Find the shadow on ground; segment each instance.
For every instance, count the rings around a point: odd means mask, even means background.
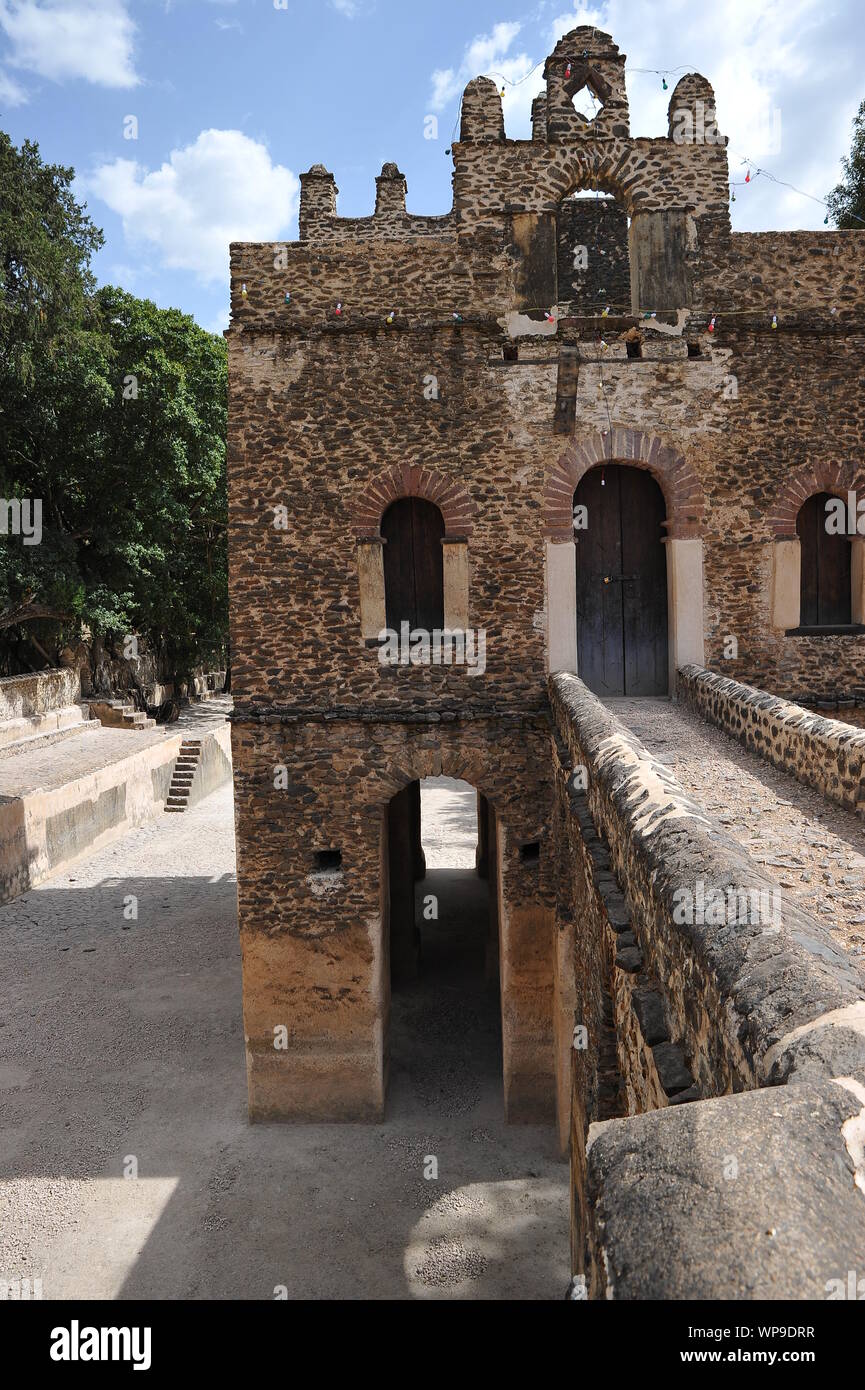
[[[148,864],[164,871],[93,879],[98,866],[87,863],[78,882],[49,883],[0,910],[0,970],[7,985],[0,1032],[0,1123],[3,1127],[0,1277],[42,1277],[45,1298],[271,1298],[281,1285],[290,1298],[561,1298],[567,1282],[567,1168],[557,1157],[553,1129],[503,1125],[498,997],[483,979],[484,884],[469,870],[433,870],[417,889],[439,897],[439,922],[423,922],[424,978],[394,995],[391,1025],[391,1079],[386,1120],[378,1125],[248,1126],[234,882],[230,871],[187,877],[181,867],[200,860],[203,842],[214,865],[226,863],[231,826],[231,791],[225,788],[185,815],[122,841],[110,860],[133,867],[137,846],[147,842]],[[138,919],[123,916],[131,899],[137,899]]]

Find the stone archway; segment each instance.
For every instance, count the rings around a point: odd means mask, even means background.
[[[575,489],[587,472],[606,462],[647,469],[659,484],[666,504],[666,530],[669,660],[669,693],[674,693],[676,667],[689,663],[704,664],[702,547],[705,501],[701,481],[683,456],[658,435],[617,425],[612,431],[594,432],[573,440],[557,460],[548,477],[544,494],[543,519],[546,544],[547,642],[549,670],[578,673],[577,652],[577,622],[573,510]]]
[[[569,1056],[560,1056],[556,1046],[559,1037],[555,916],[549,889],[553,874],[552,791],[544,742],[546,730],[539,724],[512,729],[455,730],[434,740],[407,731],[400,752],[390,759],[375,787],[375,803],[380,806],[382,854],[380,925],[382,940],[390,933],[387,896],[390,885],[388,854],[388,811],[394,796],[400,795],[414,781],[440,775],[466,782],[482,795],[488,809],[488,866],[491,928],[496,930],[502,1037],[502,1082],[505,1117],[514,1122],[546,1122],[565,1113]],[[378,991],[383,1001],[382,1018],[389,1017],[390,983],[383,952],[379,952]],[[383,1066],[387,1039],[382,1035]]]

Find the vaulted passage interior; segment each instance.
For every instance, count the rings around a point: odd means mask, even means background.
[[[386,1046],[390,1062],[388,1101],[400,1111],[418,1104],[434,1108],[437,1116],[452,1114],[481,1096],[499,1118],[502,1113],[502,1052],[497,925],[493,894],[488,887],[487,829],[479,833],[479,821],[489,822],[488,804],[465,782],[443,776],[412,782],[391,800],[387,812],[389,926],[391,1001],[389,1036]]]
[[[577,666],[581,678],[597,695],[663,695],[668,693],[668,602],[666,557],[663,536],[665,501],[658,484],[646,470],[611,463],[594,468],[582,478],[574,494],[577,580]]]

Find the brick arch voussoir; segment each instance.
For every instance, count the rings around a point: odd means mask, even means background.
[[[380,806],[385,805],[411,782],[433,776],[442,776],[465,781],[501,812],[506,810],[512,787],[507,776],[491,766],[489,759],[479,755],[474,756],[458,747],[450,747],[445,743],[433,749],[406,749],[392,760],[372,791],[371,805]]]
[[[796,522],[799,511],[809,497],[824,492],[846,498],[847,490],[865,494],[865,465],[851,461],[840,462],[821,459],[805,465],[787,479],[767,519],[769,530],[775,540],[788,540],[797,538]]]
[[[641,177],[625,168],[623,178],[621,166],[623,148],[631,146],[629,141],[617,141],[609,154],[598,156],[596,149],[587,150],[585,154],[570,151],[564,161],[549,172],[554,197],[557,203],[574,191],[589,188],[597,188],[614,197],[630,216],[633,205],[633,194],[642,188]]]
[[[392,502],[408,497],[422,498],[435,504],[441,510],[447,536],[471,536],[476,508],[469,495],[460,484],[431,468],[408,465],[394,467],[370,482],[355,505],[353,531],[357,538],[379,536],[381,518]]]
[[[666,504],[666,529],[669,539],[698,538],[704,533],[705,501],[701,480],[682,455],[656,435],[646,431],[615,427],[612,431],[594,432],[574,440],[559,457],[547,480],[544,498],[544,534],[549,539],[560,542],[573,540],[573,495],[580,480],[591,469],[605,462],[645,468],[652,474],[661,488]]]

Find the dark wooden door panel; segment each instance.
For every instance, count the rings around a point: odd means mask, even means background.
[[[852,620],[851,601],[851,544],[846,534],[831,534],[826,530],[828,493],[819,493],[807,499],[797,516],[797,530],[800,540],[801,583],[800,594],[800,626],[825,626],[850,624]]]
[[[661,491],[648,472],[619,465],[609,465],[591,470],[580,482],[574,502],[587,507],[588,529],[576,532],[578,652],[578,669],[581,677],[594,692],[606,696],[667,694],[668,683],[666,554],[662,543],[665,508]]]
[[[443,627],[444,613],[442,538],[444,534],[444,522],[438,507],[423,498],[400,498],[387,509],[381,523],[381,534],[385,540],[384,559],[387,625],[398,632],[402,621],[408,621],[412,628],[422,628],[430,632]]]
[[[416,626],[430,632],[444,627],[443,555],[441,542],[444,534],[444,523],[441,512],[434,504],[419,498],[411,498],[412,544],[414,567]]]
[[[639,696],[666,694],[668,690],[667,599],[666,554],[663,543],[664,499],[659,487],[648,472],[634,469],[625,469],[621,497],[624,643],[625,661],[625,690],[627,694]]]
[[[577,570],[578,668],[581,678],[597,694],[615,695],[624,693],[624,676],[622,634],[622,585],[616,582],[604,583],[606,579],[621,572],[621,531],[619,517],[619,482],[617,469],[589,471],[579,486],[575,500],[587,508],[588,527],[576,535]]]

